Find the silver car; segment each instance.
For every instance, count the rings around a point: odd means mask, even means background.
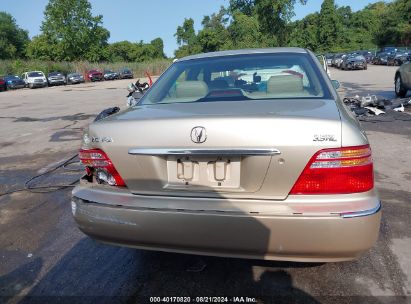
[[[369,143],[358,122],[341,102],[331,81],[311,51],[298,48],[275,48],[217,52],[186,57],[172,64],[134,107],[91,124],[85,133],[79,157],[86,168],[86,173],[72,193],[72,210],[78,226],[84,233],[101,242],[144,249],[207,255],[293,261],[320,262],[342,261],[355,259],[374,244],[378,236],[381,215],[379,198],[374,186],[373,165]]]

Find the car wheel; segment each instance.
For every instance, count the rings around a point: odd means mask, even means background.
[[[395,83],[395,92],[398,97],[404,98],[406,96],[407,90],[404,88],[401,77],[399,74],[396,76]]]
[[[33,84],[30,83],[28,86],[30,89],[33,89]]]
[[[364,68],[364,70],[367,70],[367,65],[365,65]]]

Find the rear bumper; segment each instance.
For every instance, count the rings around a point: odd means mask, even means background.
[[[65,84],[65,80],[50,80],[48,81],[50,85],[58,85]]]
[[[20,89],[25,87],[25,84],[8,84],[7,87],[11,89]]]
[[[102,242],[119,245],[145,249],[206,255],[275,260],[314,262],[330,262],[350,260],[354,259],[373,245],[378,237],[381,215],[379,202],[375,208],[354,213],[349,218],[338,215],[323,216],[301,215],[274,215],[254,214],[238,211],[189,210],[172,208],[153,208],[96,203],[76,197],[76,188],[72,200],[73,214],[79,228],[86,234]]]
[[[36,82],[32,82],[34,83],[29,83],[30,86],[30,84],[34,87],[43,87],[47,86],[47,82],[40,82],[42,83]]]

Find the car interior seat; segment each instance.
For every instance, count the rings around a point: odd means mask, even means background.
[[[176,88],[176,93],[175,91],[176,98],[189,98],[188,102],[194,99],[199,99],[205,97],[208,93],[208,88],[207,84],[203,81],[185,81],[178,83],[178,84]]]
[[[296,94],[300,94],[304,92],[303,83],[303,79],[297,75],[289,74],[279,74],[281,75],[271,76],[267,83],[267,94],[291,94],[289,95]]]

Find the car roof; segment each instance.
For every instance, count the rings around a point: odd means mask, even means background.
[[[276,48],[259,48],[251,49],[231,50],[214,52],[204,53],[193,55],[187,56],[177,60],[179,61],[183,61],[195,59],[209,58],[216,57],[220,57],[237,55],[260,54],[266,54],[289,53],[308,53],[307,49],[292,47],[280,47]]]

